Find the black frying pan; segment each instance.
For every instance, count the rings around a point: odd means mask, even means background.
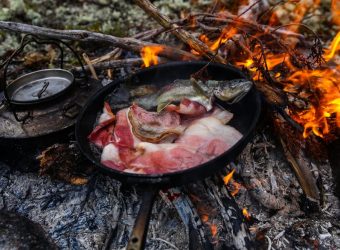
[[[173,63],[163,64],[145,69],[127,78],[113,82],[99,91],[90,99],[80,115],[76,124],[76,139],[82,152],[89,160],[114,178],[123,182],[131,184],[139,184],[139,189],[143,189],[143,200],[127,249],[140,249],[144,247],[149,218],[154,198],[161,187],[177,186],[206,177],[225,167],[231,161],[242,151],[251,138],[260,114],[261,106],[260,96],[254,87],[252,88],[246,96],[238,103],[231,105],[221,102],[219,104],[232,112],[234,117],[229,124],[233,126],[243,134],[242,139],[230,149],[221,155],[201,165],[185,170],[171,173],[154,175],[144,175],[122,172],[107,167],[101,164],[98,155],[93,151],[87,138],[93,129],[98,115],[102,110],[104,101],[106,101],[108,95],[115,97],[115,92],[124,85],[135,84],[133,85],[152,84],[159,87],[172,82],[177,79],[189,79],[192,74],[198,71],[208,63],[204,62],[171,62]],[[208,75],[215,80],[227,80],[246,77],[239,70],[231,66],[211,63],[207,68]]]

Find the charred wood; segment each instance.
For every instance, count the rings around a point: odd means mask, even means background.
[[[40,166],[39,175],[49,175],[50,177],[70,183],[74,185],[83,185],[88,183],[88,176],[84,173],[88,173],[92,172],[92,167],[86,168],[81,164],[81,156],[78,150],[75,145],[61,144],[55,144],[50,147],[44,150],[37,158],[40,162]]]
[[[288,161],[293,169],[306,196],[314,201],[319,201],[320,197],[319,190],[317,186],[316,179],[313,175],[311,167],[312,161],[306,157],[304,150],[304,141],[300,133],[294,129],[281,118],[281,116],[277,116],[273,116],[274,121],[274,125],[279,136],[282,147],[286,157]]]
[[[226,189],[220,178],[216,176],[202,181],[186,185],[182,189],[172,188],[161,195],[175,206],[182,220],[185,224],[187,228],[189,236],[189,243],[190,249],[252,249],[252,244],[248,228],[240,209],[232,197]]]

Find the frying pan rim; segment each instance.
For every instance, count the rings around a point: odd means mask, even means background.
[[[137,75],[142,73],[165,67],[179,66],[183,64],[187,65],[187,64],[203,66],[209,62],[203,61],[176,61],[153,66],[143,69],[137,71],[133,74],[113,81],[95,93],[87,102],[81,111],[77,119],[75,129],[75,137],[79,148],[83,155],[85,155],[88,160],[105,171],[114,174],[114,178],[118,179],[117,175],[129,179],[146,179],[141,183],[146,183],[152,181],[157,181],[152,184],[162,184],[164,180],[170,179],[183,174],[188,174],[193,171],[200,169],[209,167],[214,161],[217,161],[221,158],[225,157],[225,155],[231,152],[237,151],[238,147],[249,140],[255,128],[260,116],[261,110],[261,101],[260,96],[253,85],[249,92],[253,91],[254,99],[257,106],[256,111],[250,125],[248,127],[246,132],[238,142],[229,149],[220,155],[202,164],[186,169],[173,172],[158,174],[139,174],[120,171],[108,167],[102,164],[93,157],[89,156],[88,154],[81,144],[80,139],[82,136],[80,132],[80,124],[82,119],[90,105],[92,105],[96,99],[109,89],[115,90],[114,86],[116,86],[127,81]],[[248,79],[244,74],[244,73],[235,67],[229,64],[211,63],[208,66],[217,67],[222,67],[227,70],[232,71],[238,74],[244,79]]]

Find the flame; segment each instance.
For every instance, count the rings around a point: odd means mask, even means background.
[[[163,47],[161,46],[146,46],[142,48],[140,53],[144,63],[144,66],[147,67],[158,64],[158,59],[157,55],[162,51],[163,51]]]
[[[235,171],[235,169],[233,169],[228,175],[223,178],[224,184],[227,185],[232,178]]]
[[[334,131],[334,127],[340,127],[340,85],[339,81],[340,73],[340,65],[335,66],[329,65],[323,65],[323,67],[316,69],[299,69],[293,65],[288,54],[277,54],[270,52],[265,52],[266,64],[269,72],[273,72],[273,77],[283,79],[283,90],[303,100],[308,100],[309,105],[302,110],[289,110],[290,116],[304,127],[303,137],[306,138],[312,134],[322,137]],[[264,76],[257,69],[255,61],[260,59],[262,55],[255,50],[251,56],[253,58],[247,58],[241,61],[237,61],[236,65],[242,67],[246,67],[252,74],[253,79],[259,81],[265,81]],[[340,33],[339,31],[328,47],[324,52],[323,56],[326,62],[334,61],[337,54],[340,50]],[[280,66],[284,67],[291,73],[287,76],[283,75],[279,72],[275,73],[275,68]]]
[[[289,108],[289,115],[304,127],[303,137],[305,138],[312,134],[323,137],[335,131],[336,127],[340,127],[340,84],[338,79],[340,78],[340,67],[339,62],[335,60],[337,54],[340,50],[340,33],[339,31],[328,47],[324,50],[323,57],[326,63],[331,61],[332,65],[324,65],[317,69],[309,69],[314,66],[304,69],[297,63],[300,56],[297,50],[296,46],[298,39],[288,37],[288,35],[282,35],[281,39],[290,41],[284,44],[289,52],[287,53],[278,53],[275,47],[257,44],[253,47],[249,46],[245,52],[240,54],[239,58],[234,59],[237,66],[247,68],[251,74],[253,79],[259,82],[264,81],[268,81],[268,78],[276,79],[281,85],[284,91],[289,92],[289,97],[293,97],[298,100],[306,100],[306,106],[292,104]],[[292,0],[285,3],[290,5],[293,1],[296,5],[291,14],[294,18],[291,25],[287,25],[284,29],[290,33],[297,33],[306,14],[312,9],[319,8],[321,0]],[[217,39],[210,39],[207,34],[200,34],[199,39],[210,47],[214,51],[241,32],[244,25],[246,24],[234,22],[238,24],[231,26],[225,26]],[[331,5],[332,19],[335,24],[340,25],[340,0],[332,0]],[[225,184],[230,183],[233,187],[232,195],[236,195],[241,187],[239,183],[232,181],[232,177],[235,171],[233,169],[228,175],[223,178]],[[268,21],[269,25],[280,25],[280,13],[274,11]],[[252,36],[257,38],[271,31],[269,29]],[[216,15],[227,18],[222,10]],[[198,54],[195,50],[191,52]]]
[[[224,44],[235,35],[239,32],[238,31],[237,29],[233,27],[228,26],[224,28],[223,29],[220,35],[216,40],[212,41],[204,34],[201,34],[199,37],[200,40],[208,46],[212,51],[216,51],[220,46]],[[199,52],[193,51],[192,52],[197,55],[198,53]]]
[[[234,168],[231,172],[226,175],[223,179],[225,185],[228,185],[230,183],[233,187],[231,193],[232,196],[235,196],[239,191],[242,185],[234,180],[232,180],[234,172],[235,172],[235,170]]]
[[[295,113],[291,112],[291,116],[298,122],[304,125],[303,137],[305,138],[309,136],[311,132],[320,137],[322,137],[331,132],[330,124],[335,124],[335,126],[340,127],[340,85],[338,81],[340,74],[340,65],[335,68],[330,68],[315,70],[300,71],[294,72],[290,77],[286,78],[296,85],[300,83],[299,87],[304,87],[305,84],[311,89],[311,93],[307,93],[306,96],[309,100],[316,100],[311,102],[310,106],[305,110]],[[292,93],[299,93],[299,89],[293,85],[289,85],[284,88],[285,91]]]
[[[244,216],[248,221],[249,219],[250,221],[251,217],[246,208],[243,208],[242,212]]]
[[[238,29],[227,27],[223,29],[219,38],[217,39],[211,44],[208,46],[212,49],[210,50],[216,51],[221,45],[225,43],[236,34],[238,33],[237,30]]]
[[[339,49],[340,51],[340,31],[339,31],[336,36],[332,41],[328,49],[326,49],[324,55],[324,59],[327,61],[332,60],[335,55],[335,54]]]

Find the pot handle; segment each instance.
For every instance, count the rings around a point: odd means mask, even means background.
[[[149,222],[153,205],[155,198],[159,191],[160,190],[156,187],[151,187],[144,189],[142,196],[142,203],[139,210],[133,229],[127,246],[126,250],[139,250],[144,249],[145,242],[148,230]]]
[[[0,69],[4,66],[3,73],[3,80],[4,82],[3,87],[4,95],[11,110],[15,118],[19,122],[25,122],[31,114],[27,113],[23,118],[19,118],[13,104],[12,103],[7,91],[7,71],[9,66],[14,58],[23,51],[26,46],[31,43],[34,42],[38,44],[53,44],[59,48],[60,52],[60,68],[63,69],[64,59],[64,52],[61,44],[68,48],[74,55],[78,61],[82,69],[85,80],[88,78],[88,75],[81,60],[79,56],[73,48],[68,44],[58,39],[42,39],[33,35],[28,34],[23,37],[21,41],[20,45],[4,63],[0,65]]]

